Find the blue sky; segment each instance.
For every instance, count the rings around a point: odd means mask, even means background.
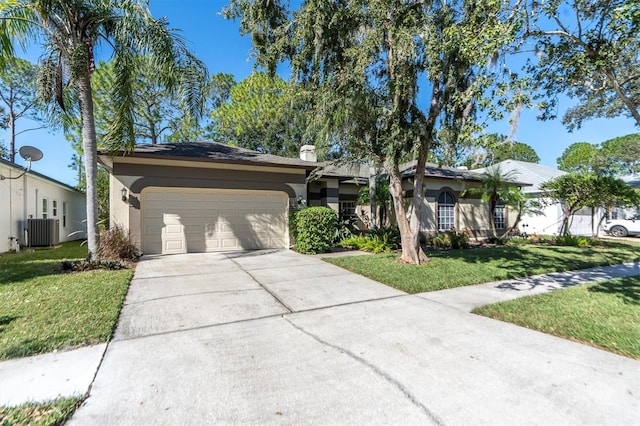
[[[233,74],[237,82],[249,75],[254,67],[250,57],[251,43],[250,38],[240,36],[237,22],[225,20],[219,13],[227,1],[221,0],[151,0],[151,12],[156,17],[167,17],[172,28],[181,29],[181,33],[194,53],[205,62],[211,74],[222,72]],[[563,126],[559,120],[542,122],[536,120],[534,111],[524,111],[521,116],[515,140],[531,145],[541,158],[541,163],[553,167],[557,166],[556,160],[571,143],[581,141],[592,143],[599,143],[615,137],[637,132],[634,121],[625,117],[609,120],[593,120],[584,124],[582,129],[569,133]],[[75,173],[68,167],[73,151],[62,135],[41,130],[26,133],[17,137],[17,146],[34,145],[44,152],[44,159],[33,164],[33,169],[72,186],[76,184]],[[491,124],[489,131],[508,135],[511,129],[507,122]],[[569,101],[562,101],[558,111],[562,112],[570,105]],[[8,132],[0,132],[0,139],[8,143]],[[27,59],[36,60],[38,55],[30,50]]]

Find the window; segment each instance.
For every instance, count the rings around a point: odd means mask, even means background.
[[[43,219],[47,219],[48,217],[48,199],[44,198],[42,200],[42,217]]]
[[[437,217],[438,231],[446,231],[450,230],[455,227],[455,198],[451,193],[447,192],[443,192],[438,196]]]
[[[65,203],[64,201],[62,204],[62,226],[65,227],[66,227],[67,206],[67,205],[66,201]]]
[[[58,215],[57,200],[53,200],[52,203],[52,213],[53,217],[57,217]]]
[[[495,228],[498,230],[502,230],[506,228],[505,206],[500,200],[496,206],[494,213],[494,220]]]
[[[351,219],[357,217],[356,210],[356,201],[340,201],[340,220]]]

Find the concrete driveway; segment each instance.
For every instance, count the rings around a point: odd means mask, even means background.
[[[411,296],[310,257],[287,251],[265,251],[248,253],[196,254],[149,258],[139,264],[115,334],[96,377],[89,397],[69,423],[93,425],[194,424],[636,424],[640,414],[640,362],[523,328],[477,316],[418,295]]]

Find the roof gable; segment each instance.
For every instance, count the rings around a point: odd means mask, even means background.
[[[27,175],[34,176],[39,178],[50,182],[56,185],[63,187],[68,190],[79,193],[79,194],[83,194],[83,192],[74,187],[67,184],[59,181],[40,173],[33,170],[29,170]],[[12,168],[21,173],[25,170],[24,167],[21,167],[16,164],[6,160],[0,158],[0,163],[4,166]]]

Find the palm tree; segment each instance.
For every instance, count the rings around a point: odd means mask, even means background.
[[[132,113],[133,109],[132,88],[135,78],[136,56],[146,55],[157,70],[162,85],[172,91],[177,90],[195,114],[201,104],[201,85],[206,79],[206,70],[203,64],[188,51],[184,42],[169,26],[165,19],[154,20],[148,8],[148,1],[140,0],[5,0],[0,5],[0,67],[13,54],[15,41],[24,47],[35,41],[42,41],[45,51],[38,78],[40,93],[48,100],[55,100],[65,111],[63,88],[70,85],[77,93],[81,123],[86,178],[88,258],[97,257],[98,241],[97,213],[98,209],[96,188],[97,180],[97,147],[91,79],[95,67],[94,52],[98,44],[110,49],[116,72],[112,96],[115,108],[114,120],[105,139],[106,145],[114,149],[131,148],[134,144]]]
[[[495,223],[495,214],[497,205],[501,201],[506,205],[511,205],[518,204],[520,189],[514,185],[515,171],[509,171],[504,172],[499,166],[489,166],[481,176],[481,187],[468,189],[462,194],[481,194],[481,199],[488,204],[490,224],[493,238],[498,239]]]

